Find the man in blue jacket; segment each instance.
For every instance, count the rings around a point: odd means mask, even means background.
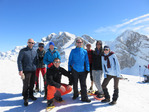
[[[76,41],[76,45],[77,45],[75,49],[72,49],[71,53],[70,53],[68,65],[69,72],[73,73],[72,74],[73,82],[73,97],[72,99],[74,100],[79,96],[78,91],[78,79],[80,80],[81,92],[81,101],[86,102],[92,102],[90,101],[92,100],[88,99],[87,92],[86,80],[87,74],[89,71],[90,70],[89,63],[88,55],[86,50],[82,48],[83,42],[84,41],[80,38],[79,37]]]
[[[28,106],[28,98],[33,99],[31,100],[35,100],[38,99],[34,97],[33,94],[33,89],[35,81],[35,77],[36,65],[36,50],[33,49],[34,41],[33,39],[29,39],[28,42],[28,46],[20,50],[18,57],[18,61],[17,59],[19,74],[22,78],[23,76],[23,91],[22,93],[24,101],[24,105],[27,106]]]

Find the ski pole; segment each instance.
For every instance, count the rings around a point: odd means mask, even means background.
[[[141,66],[139,66],[139,80],[141,83]]]
[[[40,98],[41,96],[41,68],[40,70],[40,74],[39,72],[40,80]]]

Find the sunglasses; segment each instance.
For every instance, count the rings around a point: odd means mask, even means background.
[[[62,63],[59,61],[55,61],[52,63]]]
[[[38,46],[42,48],[45,46]]]
[[[32,42],[27,42],[30,44],[35,44]]]
[[[100,44],[95,44],[98,45],[102,45]]]
[[[104,49],[104,51],[109,51],[109,49]]]
[[[81,42],[76,42],[79,43],[83,43]]]

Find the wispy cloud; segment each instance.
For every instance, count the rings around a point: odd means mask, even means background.
[[[127,19],[124,20],[126,21],[120,24],[112,25],[114,26],[101,27],[95,30],[96,33],[102,33],[109,32],[118,33],[116,32],[122,33],[124,31],[129,29],[132,30],[142,33],[146,35],[149,35],[149,14],[147,14],[140,16],[129,20]]]

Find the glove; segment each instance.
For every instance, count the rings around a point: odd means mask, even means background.
[[[88,72],[90,71],[86,71],[86,74],[90,73]]]
[[[50,63],[49,65],[48,63],[48,68],[50,68],[53,64],[54,63]]]
[[[72,75],[72,72],[70,71],[67,72],[71,75]]]

